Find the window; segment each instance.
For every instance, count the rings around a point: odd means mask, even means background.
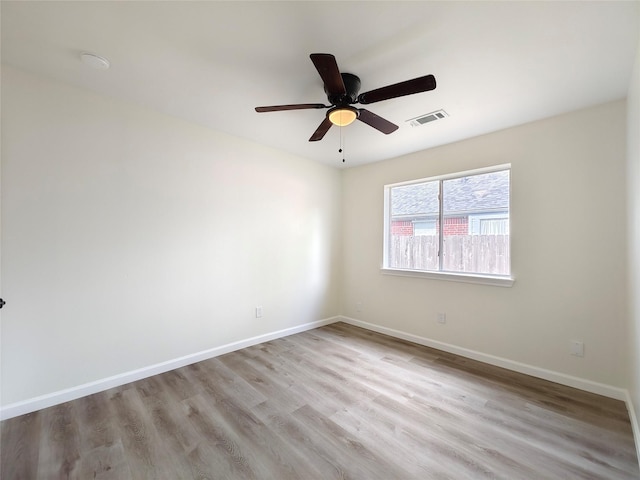
[[[474,277],[510,278],[510,166],[503,166],[385,186],[385,208],[384,269],[402,272],[426,272]]]
[[[429,220],[417,220],[413,222],[413,236],[428,235],[436,235],[436,227],[437,223],[435,219]]]
[[[469,230],[468,231],[470,235],[489,234],[502,234],[509,235],[509,219],[508,214],[479,214],[477,215],[469,215],[469,223],[468,221]]]

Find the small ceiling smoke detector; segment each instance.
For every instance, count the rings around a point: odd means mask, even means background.
[[[413,118],[405,121],[410,123],[411,126],[415,127],[420,126],[433,121],[438,120],[445,119],[443,118],[450,116],[443,110],[441,109],[436,111]]]
[[[85,52],[80,55],[80,58],[83,63],[93,68],[101,70],[107,70],[110,65],[109,61],[105,58],[94,54]]]

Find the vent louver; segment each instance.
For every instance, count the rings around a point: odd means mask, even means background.
[[[443,119],[449,116],[444,110],[441,109],[436,111],[432,112],[407,120],[406,122],[409,122],[411,126],[416,127],[423,125],[430,122]]]

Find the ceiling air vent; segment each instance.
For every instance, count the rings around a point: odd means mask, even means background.
[[[449,115],[443,110],[441,109],[436,111],[416,117],[412,119],[407,120],[411,126],[415,127],[420,126],[425,124],[437,120],[441,120]]]

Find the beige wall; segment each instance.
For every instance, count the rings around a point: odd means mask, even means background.
[[[631,187],[640,170],[637,147],[631,137],[639,115],[629,112],[629,130],[624,102],[616,102],[363,167],[336,170],[175,119],[4,67],[2,75],[2,294],[9,303],[1,315],[2,405],[23,401],[248,338],[341,314],[377,325],[540,368],[627,389],[633,378],[632,395],[638,406],[640,325],[637,295],[627,293],[627,244],[636,265],[631,271],[632,288],[638,285],[638,195],[630,192],[627,213],[626,172]],[[512,230],[514,287],[507,288],[381,275],[383,184],[505,163],[512,164]],[[569,339],[585,342],[584,359],[569,355]],[[436,312],[447,312],[447,325],[436,323]],[[254,306],[263,305],[265,317],[255,320]],[[638,90],[632,88],[629,102],[637,102]],[[628,342],[630,304],[633,336]],[[625,131],[629,131],[629,154],[625,150]],[[627,237],[627,222],[636,223]]]
[[[343,173],[343,314],[351,318],[485,354],[613,386],[626,388],[628,376],[626,301],[625,102],[615,102],[386,161],[350,169]],[[386,184],[506,163],[512,164],[512,271],[517,281],[509,288],[382,275],[383,184]],[[569,340],[583,340],[586,349],[583,359],[569,354]],[[445,326],[436,322],[437,311],[448,314]],[[356,307],[358,301],[363,305],[359,313]]]
[[[2,66],[2,270],[3,296],[8,302],[2,313],[2,405],[18,402],[270,332],[338,315],[338,270],[341,184],[340,171],[136,107]],[[254,308],[262,304],[265,317],[256,320]]]
[[[627,103],[627,144],[628,148],[627,175],[629,214],[628,218],[629,232],[628,240],[629,252],[629,286],[630,324],[629,328],[630,352],[628,361],[631,371],[629,388],[636,416],[635,421],[635,429],[638,452],[640,458],[640,427],[637,416],[640,412],[640,42],[639,42],[634,69],[630,84]]]

